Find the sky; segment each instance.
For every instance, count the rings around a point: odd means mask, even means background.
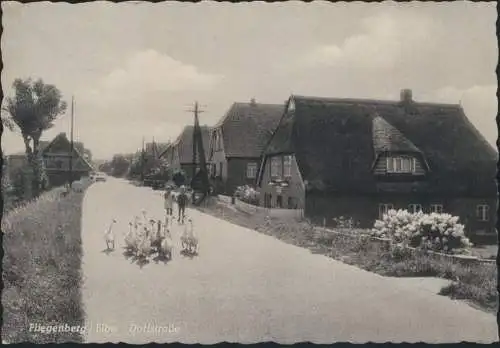
[[[4,94],[11,95],[14,78],[39,78],[58,87],[68,103],[75,97],[75,138],[92,151],[94,158],[109,159],[113,154],[133,152],[141,147],[142,138],[164,142],[175,139],[185,125],[193,123],[192,104],[197,100],[205,111],[199,115],[201,124],[214,125],[234,102],[248,102],[254,97],[257,102],[283,104],[291,94],[328,97],[363,98],[398,100],[401,89],[410,88],[416,101],[461,104],[470,120],[494,147],[497,137],[496,67],[498,56],[495,21],[497,16],[494,2],[475,3],[463,1],[434,3],[414,2],[353,3],[303,2],[231,4],[205,1],[201,3],[166,2],[162,3],[132,2],[123,3],[97,2],[76,4],[42,2],[29,4],[2,2],[4,31],[1,40],[4,67],[1,77]],[[6,154],[24,150],[21,133],[4,131],[1,144]],[[41,138],[48,141],[61,132],[70,132],[69,108]]]

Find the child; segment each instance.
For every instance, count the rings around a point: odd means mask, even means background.
[[[173,197],[170,186],[169,188],[168,186],[164,195],[164,207],[168,216],[172,216],[173,212],[172,213],[173,203]]]
[[[181,220],[181,216],[182,218],[182,223],[184,223],[185,209],[187,202],[188,198],[185,192],[185,187],[183,186],[181,186],[179,195],[177,198],[177,203],[179,212],[178,221],[179,223]]]

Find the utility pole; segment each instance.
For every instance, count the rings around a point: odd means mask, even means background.
[[[140,177],[141,179],[141,183],[145,182],[144,181],[144,173],[145,155],[145,151],[144,146],[145,148],[145,142],[144,137],[143,135],[142,142],[141,159],[141,173]]]
[[[74,96],[72,96],[71,112],[70,131],[70,147],[69,168],[69,182],[70,188],[71,188],[73,180],[73,162],[74,142],[73,136],[74,124],[74,104],[75,106]]]
[[[198,102],[195,102],[194,110],[189,110],[194,113],[194,118],[193,141],[193,169],[192,182],[194,181],[197,175],[200,175],[202,192],[205,198],[208,191],[208,177],[206,165],[206,161],[201,131],[198,114],[204,111],[199,110]],[[200,169],[198,173],[196,173],[196,164],[199,163]],[[194,200],[194,190],[193,192],[193,202]]]

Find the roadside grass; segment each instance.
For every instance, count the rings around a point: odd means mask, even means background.
[[[43,333],[30,330],[30,325],[83,325],[84,319],[81,298],[81,222],[82,204],[84,193],[72,192],[62,198],[61,194],[63,189],[57,188],[43,194],[37,199],[14,209],[3,217],[2,226],[4,251],[3,264],[3,276],[4,287],[2,295],[3,313],[3,322],[2,335],[4,340],[10,343],[27,342],[43,343],[82,342],[82,336],[77,332],[65,332]]]
[[[465,300],[471,304],[489,312],[496,312],[498,304],[497,281],[497,268],[495,264],[461,264],[448,259],[436,259],[426,254],[405,249],[390,248],[386,245],[367,240],[366,231],[353,229],[335,230],[342,233],[332,233],[313,226],[307,222],[285,221],[275,218],[269,218],[262,212],[258,212],[252,215],[238,210],[220,201],[198,209],[204,212],[238,225],[269,235],[288,243],[307,248],[312,252],[328,256],[343,262],[384,276],[401,277],[437,277],[452,280],[451,284],[441,289],[440,294],[456,299]]]

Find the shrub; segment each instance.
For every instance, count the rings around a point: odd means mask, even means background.
[[[235,196],[239,198],[242,201],[246,203],[254,205],[258,205],[259,203],[259,192],[254,189],[253,187],[246,185],[244,186],[239,186],[235,191]]]
[[[454,253],[468,249],[472,246],[468,238],[465,237],[464,230],[464,225],[458,223],[458,217],[447,214],[436,214],[438,213],[424,214],[423,212],[411,213],[405,210],[391,210],[383,216],[382,220],[377,220],[372,231],[373,236],[384,238],[389,238],[396,244],[429,250],[448,253]]]
[[[333,220],[334,226],[335,228],[348,229],[357,228],[359,224],[351,217],[347,218],[343,216],[339,216],[341,217],[335,218]]]

